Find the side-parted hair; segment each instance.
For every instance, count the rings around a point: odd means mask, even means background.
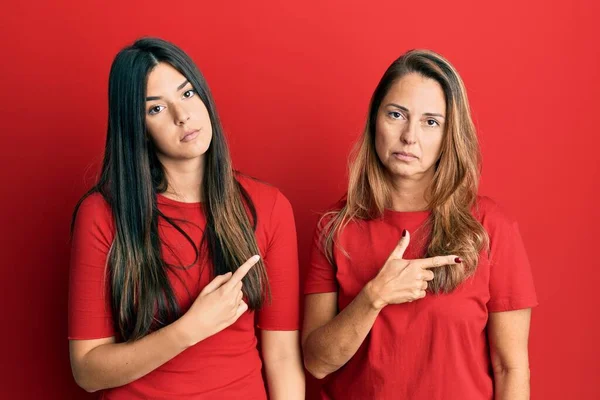
[[[455,254],[463,258],[463,264],[436,268],[434,280],[429,283],[429,289],[435,293],[452,291],[465,279],[473,274],[477,266],[480,251],[488,246],[488,236],[482,225],[471,213],[477,198],[481,161],[479,145],[474,125],[472,121],[465,87],[458,73],[452,65],[440,55],[428,50],[411,50],[394,61],[385,72],[371,98],[365,130],[361,138],[357,143],[350,158],[349,184],[344,205],[340,209],[326,213],[321,220],[322,230],[321,243],[329,262],[335,265],[334,255],[335,239],[352,220],[369,220],[382,217],[385,209],[391,205],[390,191],[391,185],[389,174],[377,155],[375,147],[376,122],[381,103],[393,84],[406,75],[413,73],[435,80],[443,89],[446,105],[446,121],[440,156],[436,164],[434,177],[426,195],[431,215],[425,225],[430,232],[426,257]]]

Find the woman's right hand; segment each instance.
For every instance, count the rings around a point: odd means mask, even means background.
[[[248,305],[243,301],[242,280],[248,272],[258,261],[260,257],[256,255],[249,259],[232,274],[231,272],[215,277],[200,293],[188,311],[177,321],[179,324],[189,346],[193,345],[204,339],[217,333],[233,324],[248,309]]]
[[[463,261],[455,255],[440,256],[422,259],[407,260],[403,259],[404,253],[410,241],[410,234],[404,229],[402,238],[392,252],[376,276],[363,289],[373,307],[379,310],[390,304],[399,304],[416,300],[426,296],[427,282],[434,278],[434,273],[429,269],[450,265],[454,265]]]

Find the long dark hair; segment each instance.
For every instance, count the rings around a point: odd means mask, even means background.
[[[197,260],[200,251],[205,250],[213,265],[215,276],[236,270],[246,259],[259,252],[254,232],[257,221],[255,208],[248,194],[235,178],[225,137],[206,81],[192,60],[177,46],[158,38],[143,38],[120,51],[114,59],[109,75],[109,104],[108,127],[104,159],[99,181],[77,204],[73,217],[73,224],[81,202],[92,193],[99,192],[111,207],[115,226],[115,236],[107,260],[107,277],[110,283],[112,312],[115,317],[115,327],[124,340],[135,340],[177,319],[181,313],[167,275],[167,270],[174,267],[166,264],[161,256],[161,243],[158,233],[158,219],[162,218],[174,226],[195,249]],[[161,213],[157,206],[157,193],[165,192],[167,185],[164,170],[156,155],[152,142],[146,139],[145,110],[147,76],[158,63],[168,63],[182,74],[191,84],[207,108],[212,126],[212,141],[205,155],[205,164],[202,188],[204,207],[207,222],[202,241],[198,246],[172,219]],[[264,265],[261,260],[243,279],[243,290],[251,310],[260,308],[268,291],[268,283]]]

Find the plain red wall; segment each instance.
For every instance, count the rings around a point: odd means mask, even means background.
[[[370,94],[389,63],[407,49],[425,47],[442,53],[458,68],[466,83],[483,148],[484,164],[481,192],[493,197],[518,219],[532,264],[540,305],[533,313],[530,347],[533,399],[600,399],[597,291],[600,275],[596,244],[599,236],[598,179],[600,64],[599,2],[588,0],[562,2],[510,0],[501,2],[414,1],[337,1],[315,2],[129,2],[16,2],[1,6],[0,140],[1,230],[1,326],[0,397],[14,399],[91,399],[73,383],[69,367],[66,326],[69,219],[74,205],[97,173],[105,141],[108,69],[115,54],[123,46],[144,35],[159,36],[177,43],[191,55],[208,79],[227,132],[236,168],[277,185],[293,204],[297,221],[301,263],[306,265],[308,244],[318,211],[334,201],[343,193],[347,152],[362,130]]]

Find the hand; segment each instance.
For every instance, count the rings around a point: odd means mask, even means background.
[[[188,339],[189,345],[193,345],[204,339],[217,333],[233,324],[248,309],[248,305],[243,301],[242,280],[247,273],[258,261],[260,257],[256,255],[249,259],[232,274],[231,272],[215,277],[201,292],[190,308],[180,319],[183,331]]]
[[[434,278],[434,274],[430,269],[463,262],[460,258],[454,255],[433,257],[424,259],[407,260],[402,258],[410,240],[409,232],[404,229],[402,238],[392,252],[375,278],[368,283],[364,289],[372,305],[378,310],[390,304],[399,304],[420,299],[426,296],[427,282]]]

